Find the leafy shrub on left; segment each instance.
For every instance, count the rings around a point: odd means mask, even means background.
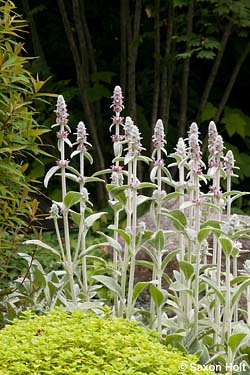
[[[15,258],[15,254],[28,227],[32,227],[32,222],[37,212],[38,201],[31,199],[29,195],[35,182],[29,180],[28,175],[30,164],[30,160],[39,158],[40,154],[45,152],[41,149],[42,142],[41,137],[47,130],[36,123],[35,117],[36,113],[35,100],[44,100],[43,96],[53,94],[44,94],[39,92],[45,83],[34,78],[25,67],[30,60],[26,55],[22,36],[26,27],[26,23],[15,11],[15,6],[13,2],[0,0],[0,173],[1,177],[0,186],[0,290],[6,287],[7,283],[16,277],[18,262]],[[1,295],[5,294],[1,290]]]

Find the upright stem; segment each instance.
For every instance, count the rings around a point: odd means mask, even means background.
[[[123,304],[121,304],[120,309],[119,315],[121,316],[122,314],[122,308],[125,302],[126,298],[126,290],[127,272],[129,261],[129,248],[127,244],[126,243],[124,250],[124,255],[122,271],[121,280],[122,298],[123,296]],[[133,170],[132,166],[132,162],[128,162],[128,185],[129,187],[127,191],[127,199],[126,206],[127,220],[126,227],[127,225],[127,230],[131,232],[131,224],[132,212],[131,191],[131,187]]]
[[[224,340],[228,341],[231,335],[231,310],[230,312],[231,306],[231,295],[230,274],[230,255],[226,255],[226,277],[225,281],[226,293],[226,298],[225,305],[223,330],[222,339],[224,343]],[[228,344],[227,349],[228,347],[228,356],[227,363],[232,364],[232,353],[231,349]]]
[[[184,193],[184,189],[185,175],[184,166],[183,164],[178,166],[179,172],[180,194],[181,192],[182,194],[179,198],[179,208],[183,204],[185,200]],[[184,292],[180,292],[180,310],[182,313],[186,311],[187,313],[187,304],[188,306],[187,298],[188,298],[186,293]],[[185,250],[184,235],[180,234],[179,246],[180,248],[180,260],[183,261],[185,257]],[[181,274],[181,279],[183,283],[184,281],[184,276],[182,272]],[[179,322],[182,322],[181,318]]]
[[[162,287],[162,252],[160,247],[158,250],[157,248],[157,263],[156,278],[158,283],[157,285],[160,291]],[[156,307],[157,315],[157,326],[158,332],[161,339],[162,333],[162,306],[158,306]],[[157,227],[156,229],[157,231],[161,229],[161,204],[159,200],[157,203]],[[159,165],[157,173],[157,187],[159,194],[158,193],[159,197],[161,192],[162,187],[161,174],[161,168]],[[159,148],[157,151],[157,159],[160,160],[161,158],[161,151]]]
[[[237,256],[234,256],[233,259],[233,278],[237,277],[238,271],[238,261]],[[227,220],[229,221],[231,214],[231,199],[230,195],[227,199]],[[231,190],[231,174],[227,175],[227,192],[230,192]],[[234,321],[238,322],[238,301],[235,305],[234,317]]]
[[[129,280],[128,291],[127,314],[127,318],[131,320],[132,312],[133,295],[134,281],[135,268],[136,252],[136,244],[137,222],[137,190],[135,186],[134,186],[132,190],[132,224],[131,232],[132,236],[131,243],[131,254],[130,267]],[[132,162],[133,173],[132,176],[132,184],[136,185],[137,167],[137,162],[136,157]]]
[[[250,288],[248,285],[247,288],[246,294],[247,302],[247,324],[250,325]]]
[[[196,337],[198,333],[198,325],[199,303],[199,284],[200,278],[199,280],[200,266],[200,256],[201,258],[200,249],[200,245],[197,240],[196,245],[196,257],[195,278],[194,299],[195,302],[194,307],[194,330]],[[194,177],[195,187],[195,199],[197,202],[195,208],[195,232],[198,233],[200,228],[200,205],[199,201],[200,197],[199,178],[197,174],[196,173]],[[198,168],[198,164],[195,169],[197,170]]]
[[[74,272],[72,260],[70,240],[69,226],[68,215],[68,210],[64,209],[62,213],[63,217],[64,234],[65,240],[66,257],[67,269],[69,277],[70,288],[72,301],[75,306],[77,305],[77,300],[74,281]],[[66,169],[64,163],[65,165],[65,144],[64,139],[60,138],[60,147],[61,165],[62,163],[61,172],[61,178],[62,196],[62,200],[63,202],[67,192],[66,183]],[[62,133],[64,130],[64,126],[62,123],[60,126],[60,132]]]
[[[114,248],[113,251],[113,267],[114,271],[113,272],[113,276],[115,280],[118,280],[118,257],[117,253]],[[117,230],[119,226],[119,220],[120,212],[119,210],[115,210],[114,213],[114,225]],[[119,299],[117,295],[115,293],[114,300],[114,305],[115,315],[117,316],[119,315],[118,310],[119,312]],[[116,124],[115,127],[115,135],[118,136],[119,136],[120,133],[119,124]],[[114,234],[114,238],[117,242],[119,239],[118,232],[115,231]],[[116,117],[120,117],[120,113],[116,112]],[[116,165],[118,168],[119,164],[119,161],[116,161]]]
[[[222,251],[221,246],[215,235],[213,237],[213,248],[214,252],[213,257],[213,264],[217,264],[215,279],[218,289],[221,285],[221,275],[222,255]],[[215,309],[215,321],[217,324],[218,330],[216,330],[214,338],[216,343],[218,341],[218,337],[220,333],[219,330],[221,318],[220,316],[221,314],[221,307],[220,302],[218,298],[216,298]],[[218,190],[219,192],[220,186],[220,173],[219,168],[216,172],[214,179],[214,185]],[[215,204],[218,208],[220,204],[220,198],[215,197]],[[216,215],[218,220],[222,219],[221,218],[221,215],[222,214],[218,213]]]
[[[54,219],[54,224],[56,232],[58,242],[61,253],[62,259],[65,265],[66,265],[66,260],[64,252],[64,250],[61,237],[59,228],[57,218]]]

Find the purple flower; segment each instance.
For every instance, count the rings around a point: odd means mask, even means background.
[[[222,192],[220,188],[221,187],[213,186],[209,186],[209,191],[213,194],[214,198],[220,198],[222,196]]]
[[[154,160],[154,166],[156,166],[163,167],[165,164],[163,159],[156,159],[158,160]]]
[[[179,138],[175,149],[176,150],[176,154],[180,156],[184,159],[188,156],[187,155],[186,145],[183,139],[184,138]]]
[[[69,165],[69,160],[57,160],[56,163],[57,166],[64,167],[68,167]]]
[[[162,149],[167,142],[166,143],[164,129],[163,123],[161,119],[158,119],[155,126],[154,131],[154,133],[152,137],[153,144],[154,148],[158,149]]]
[[[218,135],[218,133],[216,125],[212,120],[209,124],[208,131],[208,149],[210,154],[213,154],[216,141],[216,139]]]
[[[61,125],[65,125],[66,127],[68,122],[68,118],[67,107],[64,98],[62,95],[59,95],[57,100],[56,111],[55,109],[56,117],[56,124]]]
[[[113,98],[113,102],[111,106],[111,107],[116,114],[120,113],[123,109],[124,107],[123,102],[123,98],[122,91],[120,86],[116,86],[114,90],[112,98]]]
[[[233,171],[235,163],[233,152],[230,149],[226,154],[224,160],[224,165],[226,173],[228,176],[232,176],[233,175]]]
[[[117,134],[115,134],[111,136],[112,141],[115,142],[119,142],[123,140],[124,138],[124,136]]]
[[[68,137],[69,133],[70,132],[63,130],[61,130],[57,132],[57,138],[62,139],[66,139]]]
[[[114,125],[121,125],[123,123],[124,117],[116,116],[112,117],[113,126]]]
[[[140,141],[141,139],[140,133],[138,127],[135,125],[130,117],[126,117],[124,129],[125,129],[125,138],[128,142],[128,155],[133,156],[139,156],[142,149],[142,145]]]
[[[86,149],[86,145],[90,146],[92,145],[88,142],[87,141],[87,137],[88,135],[85,124],[81,121],[80,121],[77,126],[76,133],[74,133],[77,137],[76,141],[74,144],[74,145],[78,145],[77,149],[81,151],[85,151]]]

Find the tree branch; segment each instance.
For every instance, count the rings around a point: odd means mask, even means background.
[[[162,72],[161,87],[161,99],[160,116],[163,122],[165,130],[167,130],[168,126],[171,97],[172,90],[173,74],[173,62],[171,59],[171,55],[172,41],[174,21],[174,14],[173,1],[170,1],[169,4],[168,11],[167,26],[166,41],[164,61]]]
[[[182,81],[181,95],[180,112],[178,127],[179,129],[179,137],[183,137],[185,133],[186,122],[187,116],[188,94],[188,86],[190,66],[190,57],[186,57],[183,64]],[[186,53],[190,53],[191,51],[190,40],[192,32],[193,26],[194,1],[195,0],[190,0],[188,8],[187,21],[187,34]]]
[[[198,123],[200,121],[202,112],[208,101],[209,96],[216,77],[218,71],[221,64],[224,52],[225,51],[228,40],[231,33],[233,22],[230,20],[227,25],[223,34],[219,49],[211,70],[206,83],[200,102],[200,103],[196,119]]]
[[[249,41],[246,46],[246,47],[243,51],[235,66],[229,81],[219,104],[217,112],[215,116],[214,121],[217,122],[219,121],[226,104],[231,93],[231,92],[236,80],[242,66],[246,58],[250,52],[250,41]]]

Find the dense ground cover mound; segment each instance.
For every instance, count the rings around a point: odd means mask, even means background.
[[[103,318],[93,314],[86,314],[77,310],[71,313],[57,309],[44,316],[35,317],[31,316],[21,320],[16,320],[13,325],[7,326],[0,332],[0,375],[38,375],[47,374],[54,375],[58,374],[73,375],[107,375],[111,374],[128,375],[154,374],[159,375],[185,374],[190,375],[195,373],[189,368],[198,360],[192,355],[185,356],[175,351],[170,351],[163,345],[159,343],[155,334],[139,327],[137,323],[131,322],[121,319],[107,317]],[[179,369],[180,364],[186,368],[184,372]],[[198,371],[203,374],[212,374],[208,371]]]

